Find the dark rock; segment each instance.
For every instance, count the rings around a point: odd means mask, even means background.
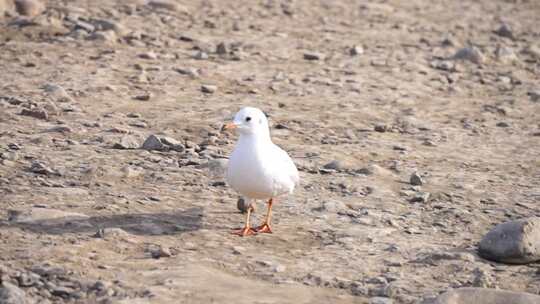
[[[517,220],[503,223],[498,225],[486,234],[481,241],[479,245],[479,254],[483,257],[487,259],[499,262],[517,264],[523,264],[533,262],[540,260],[540,217],[532,217],[525,219]]]
[[[420,303],[423,304],[472,304],[470,303],[479,304],[536,304],[540,303],[540,296],[527,293],[485,288],[460,288],[452,290],[446,292],[433,299],[426,299]]]
[[[480,64],[485,62],[485,57],[481,51],[478,48],[474,47],[467,47],[459,50],[458,50],[452,58],[456,60],[463,60],[470,61],[477,64]]]
[[[355,56],[364,54],[364,50],[362,46],[354,45],[356,46],[351,47],[349,51],[349,53],[351,56]]]
[[[201,91],[204,93],[212,94],[216,92],[218,88],[214,85],[201,85]]]
[[[528,92],[527,93],[527,94],[532,102],[539,102],[540,100],[540,89],[538,90],[532,90]]]
[[[150,150],[154,150],[161,151],[166,149],[166,147],[157,136],[153,135],[150,135],[145,141],[142,146],[142,149],[152,151]]]
[[[324,54],[315,52],[305,52],[303,56],[304,59],[306,60],[313,61],[320,60],[324,60],[325,56]]]
[[[502,37],[513,39],[514,37],[513,31],[512,30],[510,26],[506,23],[502,23],[500,27],[495,31],[494,32],[498,35]]]
[[[22,110],[20,114],[26,116],[34,117],[34,118],[46,120],[49,118],[49,114],[48,113],[45,109],[41,108],[33,108],[31,109],[22,109]]]
[[[329,170],[334,170],[338,171],[342,169],[342,167],[341,163],[337,160],[332,160],[332,161],[324,165],[323,168]]]
[[[378,124],[374,126],[374,131],[383,133],[384,132],[388,131],[389,129],[387,125],[379,124]]]
[[[56,171],[42,163],[38,161],[33,161],[29,169],[31,172],[39,174],[48,175],[58,175],[58,173]]]
[[[228,53],[227,47],[225,43],[223,41],[216,46],[216,53],[220,55],[224,55]]]
[[[409,180],[411,185],[420,186],[424,184],[424,181],[420,175],[416,172],[415,172],[410,176],[410,180]]]

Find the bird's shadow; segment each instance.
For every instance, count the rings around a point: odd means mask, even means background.
[[[203,208],[197,207],[181,211],[166,213],[154,213],[126,214],[86,217],[64,217],[49,219],[19,221],[15,220],[0,221],[0,229],[15,227],[31,231],[36,233],[57,235],[69,233],[81,234],[92,233],[99,233],[100,230],[110,228],[119,228],[129,233],[136,235],[163,235],[178,234],[198,230],[202,228]]]

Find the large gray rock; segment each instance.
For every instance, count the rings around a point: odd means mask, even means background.
[[[481,241],[479,245],[479,254],[483,257],[487,259],[499,262],[517,264],[521,264],[528,263],[540,260],[540,217],[533,217],[531,218],[507,222],[498,225],[486,234]]]
[[[24,291],[18,287],[12,284],[7,282],[3,282],[0,286],[0,303],[5,304],[23,304],[30,303],[28,300]]]
[[[540,303],[540,296],[527,293],[509,291],[483,288],[458,288],[460,289],[451,290],[444,293],[433,299],[427,299],[420,303],[422,304],[536,304]]]

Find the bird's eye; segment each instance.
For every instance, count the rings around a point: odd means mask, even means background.
[[[251,117],[246,117],[245,121],[247,122],[251,121]]]

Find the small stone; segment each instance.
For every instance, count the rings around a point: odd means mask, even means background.
[[[151,251],[152,258],[157,259],[161,258],[170,257],[172,256],[172,254],[169,248],[165,247],[159,246],[160,247]]]
[[[142,53],[138,55],[138,57],[143,59],[154,60],[158,58],[157,54],[154,52],[150,51],[148,52]]]
[[[116,149],[136,149],[140,147],[140,144],[136,138],[132,136],[126,135],[121,138],[119,142],[115,143],[114,142],[113,148]]]
[[[424,181],[420,175],[416,172],[415,172],[410,176],[410,180],[409,180],[411,185],[420,186],[424,184]]]
[[[202,51],[198,51],[193,57],[194,59],[201,60],[205,60],[209,58],[208,54],[206,52]]]
[[[454,71],[455,69],[455,65],[453,62],[446,60],[435,60],[430,63],[430,65],[431,67],[437,69],[445,71]]]
[[[499,122],[495,125],[498,127],[506,128],[511,126],[506,122]]]
[[[325,56],[324,54],[316,52],[306,52],[303,54],[303,58],[306,60],[313,61],[320,60],[324,60]]]
[[[378,124],[374,126],[374,131],[383,133],[389,130],[388,126],[383,124]]]
[[[481,64],[485,62],[485,57],[481,51],[477,48],[473,46],[474,47],[466,47],[461,49],[457,51],[453,57],[453,59],[458,60],[465,60],[470,61],[477,64]]]
[[[39,174],[48,175],[57,175],[58,173],[49,167],[42,163],[38,161],[33,161],[29,169],[31,172]]]
[[[134,97],[132,97],[136,100],[144,101],[148,101],[152,98],[152,94],[150,93],[146,93],[138,95],[137,95]]]
[[[410,200],[411,203],[419,202],[424,203],[428,202],[428,201],[430,197],[430,193],[428,192],[417,192]]]
[[[21,15],[29,17],[34,17],[42,13],[45,9],[45,5],[39,1],[37,0],[15,0],[15,8],[17,12]]]
[[[506,222],[496,226],[483,237],[479,244],[479,254],[486,259],[504,263],[519,264],[524,264],[534,262],[540,260],[540,217],[532,217],[524,219]]]
[[[342,169],[342,167],[341,163],[337,160],[332,160],[332,161],[324,165],[323,168],[329,170],[334,170],[338,171]]]
[[[356,56],[364,54],[364,50],[362,46],[356,45],[352,47],[351,47],[349,51],[349,54],[352,56]]]
[[[19,286],[24,287],[30,287],[36,285],[36,283],[40,280],[40,276],[34,273],[30,272],[26,273],[21,273],[17,278],[17,279]]]
[[[513,32],[510,26],[506,23],[502,23],[499,28],[495,31],[496,34],[502,37],[513,39],[514,37],[514,36]]]
[[[498,61],[506,63],[517,61],[518,61],[518,58],[516,54],[512,48],[508,47],[498,47],[495,52],[496,57]]]
[[[173,138],[163,136],[159,138],[161,142],[165,145],[169,147],[169,149],[179,152],[183,152],[185,149],[184,145],[179,141]]]
[[[214,85],[202,85],[201,87],[201,91],[204,93],[212,94],[216,92],[218,88]]]
[[[223,55],[227,54],[228,52],[226,44],[223,41],[216,46],[216,54]]]
[[[45,109],[41,108],[35,108],[29,109],[23,108],[20,114],[24,116],[28,116],[44,120],[48,120],[49,116],[48,112]]]
[[[24,291],[18,287],[4,280],[0,286],[0,303],[5,304],[25,304],[29,302]]]
[[[532,102],[540,102],[540,89],[536,90],[534,90],[527,92],[527,94]]]
[[[193,78],[197,78],[201,76],[200,75],[198,69],[191,67],[187,68],[175,68],[176,71],[181,74],[189,76]]]
[[[472,286],[477,287],[490,288],[494,287],[494,284],[492,276],[485,270],[479,268],[475,268],[477,269],[474,269],[473,274],[474,277],[472,282]]]
[[[150,135],[145,141],[142,146],[142,149],[152,151],[150,150],[155,150],[160,151],[165,150],[165,146],[158,137],[154,135]]]

